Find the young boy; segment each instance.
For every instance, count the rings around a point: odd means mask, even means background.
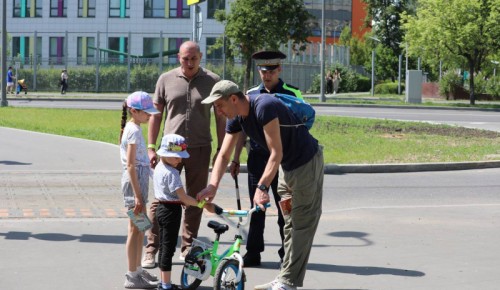
[[[159,253],[159,267],[161,271],[161,282],[158,286],[158,289],[181,289],[180,287],[171,283],[171,278],[172,258],[175,252],[181,222],[182,212],[182,205],[187,206],[195,206],[204,207],[211,212],[215,212],[213,204],[205,204],[187,195],[182,183],[179,171],[177,169],[181,163],[183,158],[189,158],[189,154],[187,151],[187,145],[184,137],[176,134],[167,134],[162,139],[161,146],[157,153],[161,160],[155,168],[154,177],[154,186],[155,198],[160,202],[156,211],[156,217],[158,222],[159,228],[160,248]]]

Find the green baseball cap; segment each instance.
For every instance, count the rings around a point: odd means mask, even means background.
[[[222,97],[226,97],[232,94],[235,94],[241,91],[238,86],[238,85],[231,81],[227,80],[222,80],[218,82],[217,82],[212,89],[212,90],[209,97],[205,98],[202,102],[204,104],[208,104],[212,103]]]

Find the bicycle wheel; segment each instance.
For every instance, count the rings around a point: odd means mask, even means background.
[[[214,279],[214,290],[244,290],[245,282],[246,279],[244,271],[242,270],[241,280],[236,284],[236,278],[239,271],[239,264],[238,260],[231,259],[229,260],[222,260],[219,265],[216,271]]]
[[[185,263],[182,269],[181,278],[181,285],[183,289],[193,290],[199,287],[199,286],[202,282],[203,281],[191,275],[188,275],[185,271],[186,267],[189,267],[193,265],[186,262]],[[191,250],[189,254],[194,256],[195,257],[199,255],[199,254],[203,252],[203,248],[197,247]],[[202,267],[201,271],[204,271],[204,266],[200,266]]]

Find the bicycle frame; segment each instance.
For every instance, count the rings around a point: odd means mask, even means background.
[[[254,211],[261,210],[257,207],[250,210],[223,210],[219,207],[216,211],[218,216],[233,227],[238,229],[238,234],[235,235],[235,239],[232,245],[219,255],[218,253],[220,244],[220,235],[229,229],[228,225],[219,223],[214,221],[210,221],[208,226],[213,229],[216,234],[216,238],[211,245],[198,240],[194,238],[191,251],[186,257],[186,262],[184,266],[183,275],[184,273],[202,281],[208,279],[209,276],[215,277],[217,269],[222,261],[226,259],[229,260],[233,259],[238,261],[238,271],[234,280],[235,283],[239,283],[243,276],[243,259],[240,253],[240,248],[243,240],[242,235],[242,227],[248,224],[250,218]],[[242,221],[236,223],[229,219],[229,217],[247,217]],[[266,208],[270,206],[269,203],[265,205]]]

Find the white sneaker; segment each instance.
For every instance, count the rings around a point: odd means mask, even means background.
[[[180,253],[179,258],[180,261],[185,261],[185,258],[189,252],[190,248],[189,246],[188,248],[187,248],[182,252]]]
[[[254,289],[255,290],[272,290],[273,286],[278,283],[279,283],[277,279],[274,280],[268,283],[260,285],[255,286]]]
[[[278,281],[278,282],[273,285],[271,289],[274,290],[296,290],[297,288],[293,286],[283,283]]]
[[[144,268],[155,268],[156,264],[155,259],[155,255],[151,254],[152,253],[146,253],[142,261],[141,266]]]

